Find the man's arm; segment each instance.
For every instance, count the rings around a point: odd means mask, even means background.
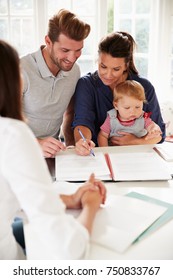
[[[74,138],[73,131],[71,125],[73,121],[74,115],[74,96],[73,96],[63,116],[62,131],[64,138],[66,146],[74,145]]]

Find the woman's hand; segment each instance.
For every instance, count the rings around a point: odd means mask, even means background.
[[[92,140],[86,139],[86,141],[82,140],[84,139],[80,139],[80,140],[76,142],[76,144],[75,149],[77,154],[84,156],[90,155],[91,148],[92,150],[95,146],[95,144]]]
[[[148,134],[144,136],[139,138],[136,136],[132,134],[125,132],[119,132],[120,135],[121,133],[121,137],[116,136],[112,136],[110,139],[109,144],[111,146],[118,146],[135,145],[140,145],[151,144],[155,144],[161,141],[162,138],[160,134],[157,133],[153,134]]]
[[[135,135],[130,133],[120,131],[122,132],[119,132],[119,135],[121,136],[112,136],[109,141],[109,145],[111,146],[115,146],[132,145],[137,145],[138,143],[138,139],[140,139],[135,136]]]
[[[101,199],[101,203],[104,203],[106,198],[106,190],[105,186],[101,180],[95,179],[95,175],[93,174],[91,174],[91,175],[88,181],[87,181],[80,187],[78,189],[74,194],[70,195],[62,195],[60,196],[63,201],[66,205],[67,208],[72,209],[78,209],[82,208],[82,201],[83,195],[87,192],[99,192]]]
[[[90,208],[94,215],[97,212],[100,207],[100,206],[102,203],[102,199],[103,199],[101,194],[99,190],[99,188],[95,189],[95,191],[86,191],[83,195],[81,201],[83,210],[85,207]]]
[[[97,179],[96,179],[94,174],[91,174],[89,179],[88,182],[94,185],[94,190],[97,190],[98,189],[102,197],[102,204],[104,204],[106,199],[106,188],[104,184],[101,180]]]

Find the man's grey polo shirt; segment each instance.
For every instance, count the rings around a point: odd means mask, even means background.
[[[21,58],[21,64],[24,82],[23,87],[23,105],[24,113],[27,119],[28,124],[34,133],[36,137],[44,138],[45,137],[50,136],[58,138],[60,127],[62,123],[64,113],[73,95],[75,90],[76,84],[80,76],[80,71],[79,66],[75,63],[72,69],[68,72],[60,71],[56,77],[52,74],[46,64],[42,54],[41,47],[37,52],[27,55]]]

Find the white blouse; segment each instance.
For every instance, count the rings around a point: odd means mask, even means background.
[[[16,242],[13,236],[11,224],[17,212],[23,209],[31,226],[33,227],[45,247],[45,255],[47,250],[52,259],[78,259],[83,258],[88,245],[89,236],[87,230],[75,220],[75,218],[65,213],[65,207],[63,203],[56,193],[52,185],[52,181],[45,161],[42,155],[41,149],[32,132],[24,122],[2,117],[0,117],[0,259],[24,259],[25,257],[21,249]]]

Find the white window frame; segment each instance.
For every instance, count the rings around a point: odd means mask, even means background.
[[[34,10],[33,16],[34,26],[34,30],[35,30],[34,34],[29,34],[33,37],[33,42],[31,48],[27,50],[29,51],[27,53],[33,52],[39,48],[39,46],[45,44],[45,35],[47,34],[48,24],[48,19],[49,17],[47,11],[47,1],[45,0],[33,0]],[[98,46],[98,43],[101,37],[106,34],[107,30],[107,11],[107,0],[96,0],[96,15],[93,26],[90,27],[94,29],[95,29],[95,34],[94,39],[92,43],[93,54],[89,57],[87,55],[87,59],[93,60],[93,69],[89,69],[89,71],[93,71],[96,67],[95,64]],[[15,44],[10,37],[10,32],[9,34],[9,38],[6,38],[8,42],[15,46]],[[73,10],[73,1],[77,1],[75,0],[70,0],[71,2],[70,7],[71,5],[71,9],[75,14],[75,10]],[[11,14],[3,16],[5,17],[9,20],[10,16],[10,15]],[[81,59],[86,59],[86,57],[82,54],[80,58]],[[66,8],[69,9],[69,7],[65,7],[63,3],[62,4],[62,8]],[[8,7],[9,9],[9,0],[7,0]],[[26,53],[20,53],[20,55],[24,55]],[[9,26],[9,31],[10,29],[10,24]],[[23,17],[22,14],[21,17]]]
[[[147,55],[142,54],[142,56],[148,58],[148,74],[147,78],[151,81],[154,86],[156,90],[157,95],[160,100],[167,99],[173,99],[173,87],[171,87],[171,58],[173,58],[171,55],[171,40],[172,28],[171,23],[172,25],[171,19],[173,16],[173,0],[151,0],[151,9],[149,21],[150,21],[149,46]],[[119,16],[117,12],[114,19],[114,29],[116,29],[115,26],[118,26]],[[139,58],[141,55],[140,53],[134,55]],[[132,30],[131,35],[134,36],[133,33],[133,23],[132,25]],[[118,2],[116,2],[116,9],[118,9]]]
[[[171,17],[173,14],[173,4],[172,0],[152,0],[152,7],[151,30],[150,35],[149,70],[149,77],[151,81],[155,86],[158,97],[160,100],[169,99],[173,99],[173,94],[172,89],[170,84],[171,78]]]
[[[171,79],[171,60],[173,60],[173,55],[171,52],[171,36],[173,28],[172,24],[173,24],[172,18],[173,18],[173,0],[150,0],[152,4],[152,8],[150,22],[149,53],[147,54],[148,58],[148,78],[152,83],[154,85],[159,99],[168,99],[173,98],[173,88],[170,83]],[[34,7],[35,11],[34,18],[35,30],[35,34],[31,34],[31,36],[34,36],[34,40],[33,49],[27,51],[30,52],[37,49],[41,44],[44,44],[44,38],[47,32],[47,27],[48,23],[47,14],[46,0],[34,0]],[[94,38],[93,46],[93,69],[90,69],[91,71],[97,69],[97,65],[95,64],[97,57],[98,44],[101,38],[107,34],[107,24],[108,20],[107,18],[108,0],[97,0],[97,8],[98,8],[96,17],[94,27],[90,27],[96,29],[96,38]],[[10,40],[8,37],[9,42],[13,44]],[[70,0],[75,1],[77,0]]]

